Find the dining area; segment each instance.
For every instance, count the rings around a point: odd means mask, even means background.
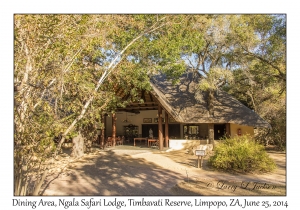
[[[115,137],[115,142],[114,144],[113,137],[110,136],[105,139],[105,147],[124,146],[132,146],[132,142],[134,147],[138,146],[142,146],[150,148],[159,148],[159,139],[155,137],[150,138],[148,137],[139,137],[133,138],[133,143],[131,139],[131,142],[130,139],[126,139],[125,136],[119,136]]]
[[[157,147],[158,149],[159,144],[159,140],[156,138],[151,138],[145,137],[147,138],[142,138],[138,137],[140,138],[134,138],[134,146],[136,146],[136,141],[139,141],[140,145],[141,145],[144,140],[145,144],[144,145],[150,148]]]
[[[120,137],[122,136],[119,136],[115,138],[115,144],[116,146],[123,145],[126,143],[126,140],[124,136]],[[105,145],[107,146],[105,147],[110,147],[114,146],[114,144],[113,137],[107,137]]]

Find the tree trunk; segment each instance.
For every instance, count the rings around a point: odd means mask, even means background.
[[[79,135],[76,137],[75,137],[72,139],[73,145],[71,156],[77,158],[78,158],[84,155],[84,146],[85,148],[84,139],[80,132]]]
[[[34,196],[38,196],[38,194],[43,183],[45,179],[48,172],[48,170],[44,171],[44,172],[41,178],[36,186],[32,195]]]
[[[209,90],[208,95],[208,108],[209,114],[210,116],[214,116],[214,94],[212,90]]]

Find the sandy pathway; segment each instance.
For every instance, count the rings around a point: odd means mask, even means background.
[[[241,174],[237,175],[213,171],[206,166],[206,159],[202,170],[195,167],[196,161],[195,156],[187,155],[182,151],[169,153],[151,149],[141,148],[129,149],[133,147],[120,146],[104,152],[99,150],[91,154],[86,155],[81,160],[73,161],[59,174],[56,172],[47,177],[48,184],[44,186],[43,195],[121,195],[125,196],[130,195],[189,195],[194,193],[181,189],[182,185],[188,182],[190,188],[194,188],[190,183],[199,182],[205,186],[205,193],[199,191],[198,194],[206,194],[209,183],[215,184],[212,188],[212,194],[232,195],[233,191],[229,193],[229,186],[225,190],[220,191],[222,180],[226,180],[222,187],[232,183],[238,184],[242,183],[249,183],[248,188],[255,183],[263,184],[265,183],[271,186],[285,186],[286,182],[286,155],[279,153],[270,153],[270,156],[275,160],[278,167],[274,172],[265,174]],[[174,186],[178,187],[174,192]],[[201,188],[199,184],[196,188]]]

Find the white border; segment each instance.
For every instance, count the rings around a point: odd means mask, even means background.
[[[294,156],[299,140],[297,117],[299,106],[298,97],[299,93],[296,84],[299,83],[299,59],[299,19],[296,1],[289,2],[276,0],[228,1],[217,0],[213,1],[188,0],[182,1],[163,1],[159,0],[146,1],[136,0],[124,1],[120,0],[108,1],[71,1],[53,0],[51,1],[23,0],[2,1],[0,9],[0,23],[1,31],[0,35],[1,57],[1,80],[0,84],[1,100],[1,151],[0,162],[1,160],[0,202],[1,206],[10,208],[12,206],[13,190],[13,120],[13,14],[18,13],[124,13],[203,13],[201,14],[214,13],[283,13],[287,13],[287,29],[288,51],[287,67],[288,67],[287,89],[288,93],[287,106],[287,135],[288,139],[287,156],[287,197],[251,197],[248,199],[265,200],[288,200],[290,209],[296,209],[297,202],[296,193],[299,189],[299,182],[294,177],[299,174],[298,157]],[[212,200],[218,200],[223,199],[222,197],[208,197]],[[186,199],[192,199],[187,196]],[[226,196],[224,199],[229,200]]]

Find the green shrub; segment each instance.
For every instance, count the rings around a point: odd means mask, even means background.
[[[253,172],[255,171],[266,172],[274,170],[276,166],[275,162],[269,157],[265,150],[264,146],[258,143],[253,139],[249,136],[240,136],[242,137],[237,137],[225,139],[220,142],[215,148],[215,152],[213,156],[209,159],[209,163],[214,167],[219,169],[230,170],[241,172]]]

